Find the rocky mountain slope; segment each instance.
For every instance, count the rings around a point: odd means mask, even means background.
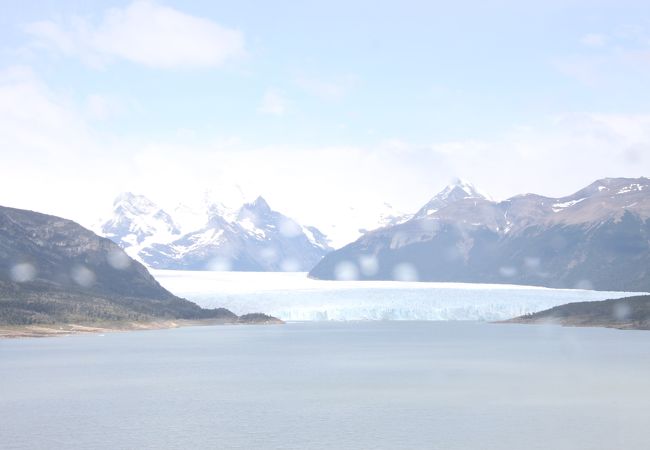
[[[194,211],[195,216],[204,215],[206,223],[197,229],[182,230],[171,216],[145,197],[127,193],[119,196],[114,203],[113,216],[101,226],[101,233],[118,243],[131,255],[152,268],[164,269],[214,270],[267,271],[305,271],[311,268],[331,249],[326,236],[314,227],[304,226],[276,211],[272,210],[266,201],[261,197],[234,210],[215,203],[206,204],[204,212]],[[177,212],[188,208],[178,207]]]
[[[501,202],[491,201],[468,184],[460,182],[450,186],[433,198],[408,221],[373,231],[341,249],[331,253],[312,269],[309,276],[326,279],[395,279],[522,284],[569,288],[588,288],[644,292],[650,290],[650,179],[609,178],[600,180],[573,194],[562,198],[552,198],[531,194],[517,196]]]
[[[159,285],[143,265],[130,258],[119,246],[108,239],[100,237],[72,221],[57,217],[19,209],[0,207],[0,324],[16,324],[131,320],[136,321],[156,319],[193,319],[214,318],[235,321],[238,317],[226,309],[206,310],[191,302],[177,297]]]

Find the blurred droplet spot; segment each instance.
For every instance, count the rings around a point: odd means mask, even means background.
[[[377,257],[373,255],[361,255],[359,258],[359,264],[361,272],[364,276],[372,277],[378,273],[379,269],[379,263]]]
[[[419,276],[418,272],[416,268],[413,264],[409,263],[400,263],[395,266],[393,270],[393,279],[400,281],[405,281],[410,282],[419,280]]]
[[[128,256],[123,250],[119,249],[115,249],[110,251],[107,255],[107,260],[110,266],[118,270],[124,270],[128,268],[131,264],[131,260]]]
[[[28,282],[34,280],[37,272],[35,267],[29,263],[20,263],[15,265],[11,268],[10,275],[12,281],[20,283]]]
[[[94,272],[86,267],[82,265],[78,265],[73,268],[71,272],[71,276],[75,283],[83,287],[89,287],[93,285],[96,280],[96,276]]]
[[[297,223],[289,219],[285,219],[280,222],[279,227],[279,231],[284,237],[289,238],[295,237],[301,234],[301,227]]]
[[[593,283],[589,280],[584,279],[577,282],[574,287],[575,289],[588,290],[593,290],[594,288]]]
[[[221,272],[224,271],[230,271],[232,267],[232,263],[229,259],[222,257],[216,257],[209,262],[207,266],[208,270]]]
[[[618,303],[614,305],[613,309],[613,313],[614,317],[618,320],[623,320],[627,319],[630,315],[632,311],[630,306],[624,303]]]
[[[349,261],[343,261],[338,263],[335,267],[334,271],[334,275],[336,279],[342,281],[346,281],[357,280],[359,277],[359,271],[356,265]]]
[[[293,258],[286,258],[281,262],[280,267],[282,271],[287,272],[295,272],[300,271],[301,267],[301,265],[297,259]]]
[[[516,276],[518,272],[516,268],[514,267],[509,266],[505,266],[498,269],[501,276],[510,278]]]
[[[272,263],[276,262],[278,258],[278,254],[277,250],[273,247],[266,247],[261,250],[259,254],[261,259],[268,263]]]

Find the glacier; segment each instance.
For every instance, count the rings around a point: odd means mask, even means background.
[[[288,321],[302,321],[413,320],[466,320],[491,321],[502,320],[572,302],[601,300],[629,296],[633,293],[583,290],[579,289],[554,289],[530,286],[458,283],[384,281],[333,281],[309,279],[305,273],[261,272],[220,272],[165,270],[152,270],[152,274],[165,288],[206,308],[226,307],[238,315],[253,312],[263,312]]]

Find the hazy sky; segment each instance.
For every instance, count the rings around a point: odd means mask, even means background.
[[[553,0],[544,2],[500,1],[322,1],[318,2],[124,1],[0,0],[0,204],[63,215],[89,225],[109,210],[113,196],[125,190],[141,193],[168,207],[210,188],[227,202],[237,183],[249,198],[262,194],[275,209],[344,238],[380,213],[384,201],[405,212],[413,212],[454,177],[466,178],[498,199],[526,191],[558,196],[570,193],[600,177],[650,175],[650,2],[644,1]]]

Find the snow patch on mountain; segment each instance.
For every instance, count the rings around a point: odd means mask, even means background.
[[[155,243],[169,243],[180,236],[180,229],[170,215],[146,197],[127,192],[121,194],[115,199],[111,217],[100,226],[100,233],[117,243],[131,256],[137,259],[141,249]]]
[[[470,199],[490,200],[490,197],[482,192],[472,184],[462,179],[458,179],[448,185],[440,192],[428,201],[413,217],[420,218],[432,216],[440,210],[453,203],[461,200]]]
[[[462,179],[458,179],[444,188],[435,198],[442,200],[454,201],[467,198],[480,198],[485,199],[490,197],[483,193],[471,183]]]
[[[252,202],[236,207],[217,201],[212,193],[207,193],[197,201],[180,204],[173,210],[181,219],[174,218],[144,196],[125,193],[116,198],[112,217],[101,226],[102,234],[120,244],[131,255],[153,268],[188,268],[204,270],[307,270],[321,259],[324,254],[331,250],[328,238],[315,227],[304,226],[278,212],[272,210],[264,198],[258,197]]]
[[[620,189],[617,193],[618,194],[623,194],[636,191],[638,192],[643,190],[643,189],[648,186],[636,183],[635,183]]]
[[[564,202],[556,203],[552,205],[552,209],[554,212],[558,212],[575,205],[585,200],[586,198],[587,197],[576,200],[575,200]]]

